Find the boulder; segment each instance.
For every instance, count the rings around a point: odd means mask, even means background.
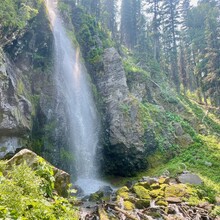
[[[42,164],[40,164],[40,161],[44,160],[43,161],[45,160],[33,152],[27,149],[23,149],[16,154],[9,160],[8,159],[7,163],[9,166],[18,165],[22,163],[26,162],[28,166],[34,169],[35,169]],[[54,185],[55,189],[59,195],[66,197],[68,193],[67,191],[69,187],[70,181],[70,175],[64,171],[57,168],[51,165],[50,165],[54,172],[54,176],[55,180]],[[45,162],[49,164],[49,163],[45,161]]]
[[[150,191],[146,189],[142,186],[139,186],[137,185],[133,187],[133,191],[134,191],[138,198],[143,199],[150,199],[150,194],[149,196]]]
[[[203,182],[199,176],[195,174],[190,173],[188,172],[189,173],[184,173],[178,176],[178,178],[177,178],[180,183],[187,184],[187,183],[190,184],[201,185]]]
[[[184,131],[180,123],[174,122],[173,125],[175,132],[176,135],[178,136],[182,136],[184,133]]]

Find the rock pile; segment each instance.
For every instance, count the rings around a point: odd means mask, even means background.
[[[195,187],[175,181],[171,178],[166,177],[154,178],[146,177],[129,187],[125,186],[117,190],[115,193],[109,200],[105,198],[99,199],[96,206],[91,207],[87,206],[87,212],[88,208],[92,208],[93,212],[85,214],[84,219],[88,220],[92,219],[109,220],[113,219],[126,220],[132,219],[133,220],[155,220],[153,219],[162,220],[162,219],[169,220],[218,220],[219,218],[213,214],[214,205],[209,203],[207,198],[202,198],[199,194]]]

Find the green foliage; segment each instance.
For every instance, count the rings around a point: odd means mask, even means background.
[[[60,150],[60,156],[62,161],[66,161],[68,163],[72,163],[74,161],[74,157],[73,156],[71,152],[70,154],[70,152],[66,150],[62,147]]]
[[[113,42],[111,41],[109,32],[104,29],[103,28],[100,23],[96,21],[96,18],[92,15],[85,13],[84,9],[79,7],[75,7],[73,13],[73,17],[72,21],[74,25],[76,34],[76,37],[81,47],[82,53],[86,61],[87,61],[96,69],[100,66],[98,65],[101,61],[101,59],[104,49],[113,46]]]
[[[189,108],[198,119],[199,120],[203,120],[202,123],[206,124],[213,132],[220,133],[220,125],[218,121],[213,119],[208,115],[206,115],[206,113],[203,108],[199,107],[196,103],[194,103],[188,99],[183,97],[181,97],[181,99],[185,105]]]
[[[41,5],[43,1],[41,0],[34,0],[30,2],[31,1],[23,0],[3,0],[1,1],[0,14],[0,22],[3,27],[7,27],[18,28],[18,29],[22,28],[26,25],[29,20],[36,16]]]
[[[55,180],[50,178],[54,175],[48,167],[45,162],[41,161],[39,166],[34,172],[26,163],[16,166],[14,166],[4,174],[0,171],[0,189],[1,193],[0,198],[0,219],[16,219],[33,220],[37,219],[48,220],[55,220],[59,219],[62,220],[67,219],[71,220],[78,219],[76,211],[68,201],[68,200],[61,197],[55,196],[54,197],[52,193],[48,194],[48,189],[44,187],[45,183],[52,186]],[[2,169],[2,161],[0,166]]]
[[[135,77],[135,75],[139,75],[144,79],[142,80],[146,80],[149,79],[150,75],[149,73],[140,67],[135,64],[135,61],[130,58],[129,58],[125,60],[124,59],[123,64],[124,68],[126,73],[127,73],[128,81],[131,80],[133,80]]]

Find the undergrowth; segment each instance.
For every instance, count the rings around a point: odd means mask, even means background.
[[[0,219],[8,219],[31,220],[41,219],[44,220],[64,220],[68,219],[71,220],[78,219],[76,211],[67,199],[59,196],[53,193],[54,189],[54,180],[53,171],[50,166],[42,161],[40,161],[41,165],[35,171],[30,168],[26,163],[7,169],[5,163],[1,161],[0,166],[0,193],[1,191],[0,200]]]

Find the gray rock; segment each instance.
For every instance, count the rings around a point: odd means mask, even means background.
[[[151,185],[158,182],[158,179],[157,178],[146,176],[148,177],[143,176],[141,180],[141,182],[147,182]]]
[[[180,136],[177,136],[176,138],[176,142],[180,145],[184,147],[186,147],[194,142],[193,141],[193,140],[191,136],[187,133],[184,134]]]
[[[25,135],[30,131],[31,125],[31,115],[32,109],[31,102],[22,94],[25,87],[18,71],[8,58],[0,48],[0,158],[3,158],[6,154],[10,153],[14,153],[16,149],[21,147],[20,142]]]
[[[175,122],[174,121],[173,126],[175,130],[175,134],[178,136],[182,136],[184,133],[184,132],[180,123]]]
[[[206,160],[204,164],[208,167],[211,167],[212,165],[212,163],[207,161]]]
[[[126,80],[126,75],[122,63],[121,58],[115,48],[109,48],[104,51],[103,60],[104,72],[100,73],[97,82],[98,89],[100,94],[103,98],[105,106],[105,116],[106,120],[104,123],[108,125],[106,129],[108,133],[106,135],[107,139],[107,143],[109,143],[108,151],[105,155],[111,155],[111,158],[107,158],[105,161],[106,168],[112,173],[119,172],[116,174],[124,175],[139,169],[144,166],[145,149],[143,140],[144,134],[144,130],[138,117],[139,104],[137,99],[130,95]],[[112,165],[112,157],[118,158],[114,160],[114,168]]]
[[[177,178],[180,183],[189,184],[201,185],[203,182],[199,176],[195,174],[189,173],[184,173],[182,174]]]

